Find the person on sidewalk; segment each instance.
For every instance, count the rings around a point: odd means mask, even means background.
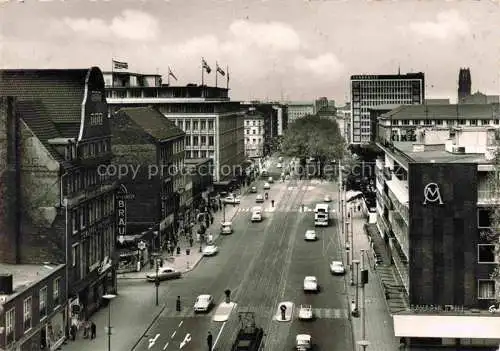
[[[207,338],[207,342],[208,350],[211,351],[212,351],[213,345],[213,337],[210,331],[209,330]]]
[[[77,328],[76,324],[73,323],[70,328],[70,330],[71,340],[74,341],[76,340],[77,330]]]
[[[90,322],[91,338],[92,340],[96,338],[96,324],[92,321]]]

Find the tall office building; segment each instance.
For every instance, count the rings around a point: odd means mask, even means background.
[[[461,103],[463,99],[471,95],[471,78],[470,69],[468,68],[461,68],[459,72],[458,91],[457,103]]]
[[[413,73],[390,75],[353,75],[350,80],[351,88],[351,143],[356,144],[365,144],[373,141],[372,132],[372,127],[373,123],[370,119],[370,108],[381,105],[393,105],[422,104],[425,96],[425,84],[424,73],[420,72],[418,73]]]

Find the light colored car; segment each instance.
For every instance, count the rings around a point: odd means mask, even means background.
[[[176,279],[181,277],[181,272],[178,271],[171,267],[160,267],[157,275],[156,271],[150,272],[146,274],[146,279],[149,281],[153,282],[156,280],[157,276],[160,281],[172,279]]]
[[[300,305],[299,310],[298,318],[301,320],[309,320],[313,319],[313,310],[311,305]]]
[[[306,276],[304,279],[303,288],[305,292],[317,292],[318,290],[318,285],[317,278],[314,276]]]
[[[215,245],[207,245],[202,251],[203,255],[206,256],[212,256],[217,254],[218,252],[218,247]]]
[[[324,195],[324,197],[323,201],[326,202],[331,202],[332,200],[331,196],[329,195]]]
[[[258,222],[262,221],[262,208],[259,206],[257,206],[253,208],[252,211],[251,221],[254,222]]]
[[[213,298],[212,296],[207,294],[202,294],[204,295],[199,295],[196,300],[194,306],[194,312],[208,312],[211,307],[213,304]]]
[[[251,193],[257,193],[257,187],[256,186],[252,186],[250,190]]]
[[[233,232],[232,226],[232,222],[226,221],[228,222],[222,222],[221,225],[221,231],[220,233],[225,235],[230,234],[234,233]]]
[[[302,351],[311,350],[312,348],[312,339],[311,335],[305,334],[298,334],[296,337],[296,348],[298,351]]]
[[[281,169],[282,168],[282,164],[281,163],[277,163],[277,168]]]
[[[332,274],[344,274],[345,272],[345,268],[342,262],[340,261],[332,261],[330,265],[330,270]]]
[[[263,187],[265,190],[269,190],[270,188],[270,184],[267,182],[265,182]]]
[[[257,194],[256,197],[256,203],[262,203],[264,202],[264,198],[262,194]]]
[[[307,230],[305,234],[304,240],[305,239],[307,241],[313,241],[317,240],[317,236],[315,230]]]
[[[268,177],[268,183],[274,183],[274,181],[273,177],[269,176],[271,177]]]
[[[225,203],[230,204],[238,204],[242,201],[241,200],[240,196],[238,196],[228,195],[224,200]]]

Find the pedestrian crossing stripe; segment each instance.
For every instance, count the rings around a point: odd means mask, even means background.
[[[314,212],[313,208],[306,207],[305,206],[303,210],[301,206],[296,207],[295,209],[289,208],[276,207],[272,208],[265,208],[264,211],[266,213],[277,212],[275,211],[284,212]],[[250,208],[238,208],[236,212],[252,212],[253,207],[248,207]],[[335,213],[336,211],[337,210],[333,209],[329,211],[332,213]]]
[[[347,309],[327,308],[313,308],[313,317],[317,319],[349,319],[349,313]],[[269,316],[271,315],[271,309],[266,309],[259,311],[260,310],[255,308],[249,307],[238,307],[238,311],[251,311],[257,313],[255,314],[260,314],[265,311],[264,315],[265,314]],[[298,319],[300,306],[296,305],[294,308],[294,319]]]
[[[217,310],[217,306],[213,306],[209,312],[201,312],[195,313],[192,307],[190,306],[191,307],[186,307],[181,309],[181,311],[177,311],[175,307],[172,308],[166,307],[161,316],[174,318],[176,317],[181,318],[207,318],[212,317],[215,313],[216,308]]]

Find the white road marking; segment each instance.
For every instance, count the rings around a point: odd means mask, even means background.
[[[174,331],[172,335],[171,336],[172,340],[175,336],[177,331]]]
[[[155,344],[160,335],[161,334],[155,334],[157,335],[153,338],[149,339],[149,342],[148,349],[151,349]]]
[[[188,343],[191,341],[191,336],[188,332],[185,337],[183,341],[180,343],[179,348],[181,349]]]
[[[169,344],[169,342],[168,342],[164,345],[163,350],[166,350]]]
[[[180,324],[179,322],[178,327],[181,327],[183,323],[183,321],[180,321]]]
[[[213,345],[213,349],[215,349],[215,347],[221,335],[223,330],[226,323],[227,322],[224,322],[221,327]]]

